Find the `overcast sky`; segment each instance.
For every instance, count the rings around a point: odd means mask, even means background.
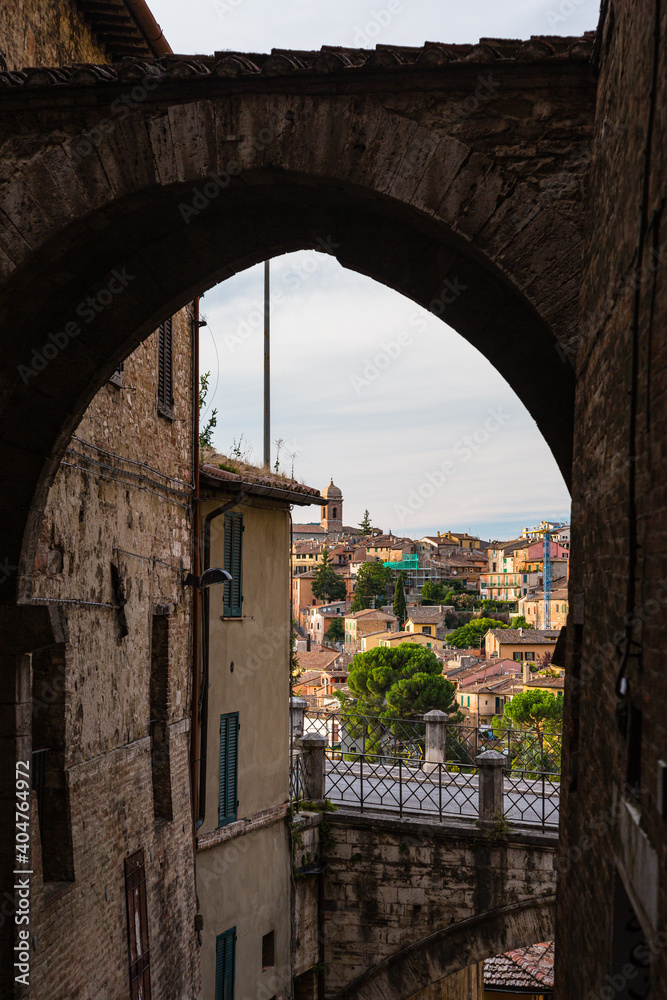
[[[569,495],[551,454],[532,419],[506,382],[476,350],[439,320],[390,289],[342,267],[330,256],[305,250],[272,261],[272,439],[284,438],[280,465],[308,484],[321,489],[332,477],[345,494],[344,522],[356,525],[367,506],[374,524],[398,533],[417,536],[438,530],[467,530],[486,538],[513,537],[521,528],[543,518],[569,520]],[[318,49],[324,44],[373,47],[377,42],[421,45],[424,41],[475,42],[481,37],[525,38],[535,34],[576,35],[596,27],[599,0],[455,0],[393,0],[391,17],[386,0],[282,0],[148,0],[175,52],[190,53],[220,50],[268,51],[272,48]],[[219,410],[214,445],[224,453],[243,434],[256,462],[262,458],[262,320],[263,269],[260,264],[209,290],[201,304],[209,325],[201,331],[202,371],[212,371],[210,404]],[[406,330],[400,355],[389,360],[386,350]],[[296,520],[318,520],[317,507],[298,511]],[[547,383],[535,392],[554,391]]]

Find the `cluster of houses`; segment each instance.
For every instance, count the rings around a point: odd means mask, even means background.
[[[570,544],[570,527],[543,521],[536,527],[524,528],[520,537],[507,541],[485,541],[468,533],[448,530],[419,538],[407,538],[373,527],[365,535],[360,528],[343,525],[343,492],[332,482],[322,491],[323,505],[320,523],[292,525],[292,605],[295,616],[324,604],[312,594],[316,573],[326,549],[331,566],[346,586],[345,604],[348,608],[354,597],[358,572],[365,563],[381,563],[397,574],[402,571],[407,602],[419,602],[424,584],[463,584],[467,593],[476,598],[507,604],[537,628],[544,628],[547,621],[555,628],[564,625],[567,617]],[[544,531],[550,533],[551,584],[546,609],[543,589]]]
[[[387,609],[372,609],[346,614],[340,601],[337,605],[310,609],[313,613],[306,616],[308,627],[296,641],[299,675],[293,691],[314,708],[331,710],[338,707],[337,692],[350,693],[346,685],[349,667],[355,654],[379,647],[389,648],[404,643],[417,644],[433,650],[442,663],[443,674],[456,688],[456,699],[466,724],[479,725],[490,723],[494,716],[502,716],[506,705],[515,694],[532,689],[546,690],[558,697],[563,697],[564,681],[561,669],[551,663],[561,629],[546,630],[501,628],[488,630],[481,648],[461,650],[447,644],[447,635],[451,630],[444,627],[444,617],[448,609],[442,606],[411,608],[403,630],[399,630],[397,616]],[[321,641],[324,630],[333,617],[342,617],[346,637],[343,643],[327,644]]]
[[[299,633],[296,644],[299,675],[294,691],[315,708],[336,708],[336,692],[346,691],[347,671],[354,655],[376,648],[391,648],[406,642],[430,648],[443,663],[443,674],[455,684],[457,701],[467,724],[484,724],[502,712],[515,693],[538,687],[562,697],[564,684],[561,670],[554,667],[550,659],[568,612],[569,528],[545,521],[535,528],[524,528],[519,539],[488,542],[464,532],[446,531],[412,540],[373,528],[367,533],[343,524],[343,494],[333,481],[322,492],[321,522],[292,526],[292,606]],[[419,605],[423,584],[428,581],[439,583],[462,581],[470,595],[504,603],[531,625],[531,629],[491,629],[484,638],[482,648],[462,651],[448,644],[456,609],[451,605]],[[380,562],[397,573],[403,569],[408,612],[402,624],[390,605],[351,612],[359,568],[367,562]],[[331,602],[316,599],[312,586],[325,550],[335,573],[346,583],[346,598]],[[551,585],[546,616],[543,584],[544,532],[550,535]]]

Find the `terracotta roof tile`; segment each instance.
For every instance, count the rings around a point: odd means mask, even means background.
[[[235,484],[252,492],[264,493],[268,491],[270,495],[276,495],[283,494],[286,500],[302,505],[323,503],[320,493],[315,489],[303,485],[293,480],[267,473],[259,469],[255,471],[244,469],[238,473],[223,469],[215,465],[204,463],[200,469],[200,476],[209,486],[211,482]]]
[[[523,949],[518,949],[484,961],[484,987],[504,987],[508,990],[533,988],[537,993],[552,989],[554,984],[554,942],[545,942]]]

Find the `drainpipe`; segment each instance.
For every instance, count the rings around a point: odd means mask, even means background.
[[[202,599],[202,621],[201,644],[202,655],[201,688],[199,696],[200,733],[199,742],[200,755],[199,764],[199,788],[202,793],[197,795],[198,806],[195,821],[195,830],[203,824],[205,816],[205,795],[208,701],[210,606],[210,589],[206,587]],[[203,548],[203,557],[202,574],[210,567],[210,542],[212,522],[234,507],[239,505],[245,498],[245,494],[242,490],[236,498],[217,507],[204,517]]]
[[[192,431],[193,467],[193,574],[198,577],[201,573],[199,544],[200,534],[199,463],[200,454],[199,441],[199,297],[193,302],[192,341]],[[198,784],[197,778],[198,735],[199,671],[200,594],[198,588],[194,586],[192,598],[193,641],[192,646],[192,668],[193,672],[191,710],[191,793],[193,824],[193,831],[196,830]]]

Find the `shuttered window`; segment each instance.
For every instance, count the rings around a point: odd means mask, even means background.
[[[219,771],[219,807],[218,822],[220,827],[236,820],[238,804],[237,798],[238,750],[239,713],[235,712],[220,716],[220,748]]]
[[[236,933],[235,927],[216,937],[216,977],[215,1000],[234,1000],[235,958]]]
[[[242,617],[242,554],[243,528],[243,514],[236,512],[229,512],[225,514],[224,531],[224,568],[232,575],[232,580],[224,583],[223,612],[223,617]]]
[[[158,329],[158,411],[162,416],[172,417],[173,401],[173,370],[172,337],[172,319],[168,318]]]
[[[151,1000],[147,911],[145,871],[143,850],[141,848],[125,859],[125,876],[128,930],[128,939],[130,974],[130,1000]]]

